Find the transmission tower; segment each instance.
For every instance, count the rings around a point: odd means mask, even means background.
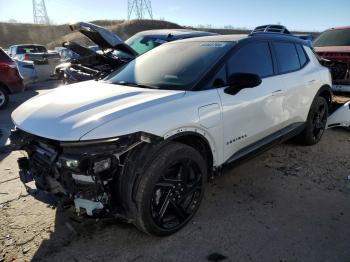
[[[33,11],[34,23],[37,24],[49,24],[49,19],[46,8],[45,1],[46,0],[32,0],[33,6]]]
[[[148,15],[150,19],[153,19],[152,8],[151,4],[151,0],[128,0],[128,10],[127,17],[129,21],[133,14],[135,14],[137,19],[145,19],[145,15]]]

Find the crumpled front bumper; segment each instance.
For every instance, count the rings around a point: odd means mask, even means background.
[[[36,137],[20,130],[12,130],[10,137],[12,150],[26,150],[27,156],[18,159],[20,180],[25,184],[34,181],[37,190],[45,192],[54,195],[56,199],[61,200],[67,205],[69,203],[75,206],[77,213],[85,213],[91,216],[99,213],[109,207],[111,198],[111,184],[113,179],[113,175],[118,171],[118,160],[111,154],[103,152],[99,154],[94,153],[90,155],[83,153],[89,150],[88,148],[80,149],[84,151],[77,150],[76,154],[71,153],[64,148],[56,141],[52,141]],[[100,163],[103,158],[111,159],[104,171],[103,169],[96,170],[96,163]]]
[[[69,204],[74,205],[77,213],[85,213],[91,216],[97,214],[120,214],[118,209],[117,188],[118,174],[122,173],[123,163],[120,163],[120,157],[125,153],[142,143],[151,143],[151,138],[144,133],[136,133],[123,137],[92,141],[63,142],[51,140],[35,136],[18,129],[12,131],[10,137],[12,150],[24,150],[28,155],[18,160],[21,181],[26,184],[34,180],[37,189],[48,193],[54,195],[57,199],[61,199],[65,205]]]

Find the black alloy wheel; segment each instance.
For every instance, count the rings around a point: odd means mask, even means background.
[[[318,104],[318,105],[313,118],[313,132],[314,138],[317,142],[321,138],[325,130],[326,125],[327,121],[327,105],[322,103],[323,104]]]
[[[151,203],[151,212],[154,222],[161,228],[168,230],[173,230],[184,225],[197,209],[200,203],[200,199],[202,194],[202,181],[203,177],[199,168],[194,161],[187,159],[179,159],[165,168],[163,173],[156,184],[153,191],[153,195]]]
[[[174,142],[169,142],[150,155],[148,160],[144,160],[139,162],[143,166],[138,166],[136,170],[142,170],[138,180],[133,184],[137,185],[130,188],[129,195],[133,195],[127,203],[131,210],[135,210],[132,216],[135,225],[141,230],[151,235],[164,236],[172,234],[184,227],[192,218],[200,206],[207,180],[207,174],[208,166],[202,155],[194,148],[182,143]]]

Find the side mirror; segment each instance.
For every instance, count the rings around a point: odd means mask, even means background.
[[[228,87],[223,91],[228,94],[232,94],[232,95],[236,94],[241,90],[247,88],[252,88],[260,85],[262,81],[260,77],[258,75],[249,73],[235,73],[230,76],[229,75],[228,83],[229,87]]]

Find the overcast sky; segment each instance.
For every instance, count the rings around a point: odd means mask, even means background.
[[[338,26],[350,25],[350,0],[284,0],[193,0],[152,0],[153,13],[155,19],[163,19],[177,23],[181,25],[211,25],[214,27],[221,27],[229,25],[240,27],[253,28],[258,25],[274,23],[280,23],[293,30],[314,30],[321,31],[328,28]],[[126,19],[127,15],[127,0],[46,0],[46,5],[49,17],[56,24],[60,24],[75,21],[89,21],[99,19]],[[0,21],[7,21],[14,19],[20,22],[33,22],[32,0],[0,0]]]

